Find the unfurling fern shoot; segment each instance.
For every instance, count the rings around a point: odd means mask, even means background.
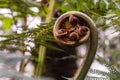
[[[71,49],[76,47],[87,41],[91,42],[90,43],[88,46],[88,50],[86,54],[83,62],[79,68],[78,68],[76,73],[74,73],[74,75],[72,79],[73,80],[84,80],[85,77],[90,67],[95,55],[97,47],[98,41],[98,32],[96,27],[94,23],[90,17],[85,14],[81,12],[75,11],[70,11],[66,13],[65,13],[58,18],[54,26],[53,31],[54,36],[56,40],[59,45],[66,49]]]

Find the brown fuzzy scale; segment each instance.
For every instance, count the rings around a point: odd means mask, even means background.
[[[58,31],[57,37],[64,41],[68,42],[69,41],[76,41],[80,40],[86,35],[88,30],[87,26],[78,24],[80,23],[80,20],[78,19],[79,18],[73,15],[70,15],[70,17],[65,19],[64,18],[64,23],[60,25],[60,29]],[[69,19],[69,23],[72,25],[66,26],[65,24],[65,20],[66,22],[68,18]],[[81,24],[86,24],[84,23],[83,23]]]
[[[72,41],[76,41],[79,40],[79,34],[75,32],[71,32],[73,33],[70,33],[68,38]]]
[[[70,23],[75,26],[80,22],[78,18],[73,15],[70,15],[69,20]]]

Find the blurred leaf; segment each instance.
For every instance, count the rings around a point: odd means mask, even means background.
[[[107,10],[107,5],[105,1],[106,0],[99,0],[101,1],[100,4],[100,10]]]
[[[10,30],[10,28],[13,22],[13,19],[11,18],[6,17],[4,18],[3,19],[3,27],[5,31],[6,31]]]
[[[30,58],[30,56],[21,56],[14,54],[0,54],[0,62],[3,63],[7,64],[8,65],[13,65],[17,63],[19,61]]]
[[[13,78],[17,80],[17,79],[24,80],[40,80],[38,79],[32,78],[25,76],[24,75],[12,70],[12,71],[5,68],[1,68],[3,69],[0,69],[0,77],[2,77]]]
[[[53,46],[53,45],[46,42],[40,42],[40,41],[36,43],[44,46],[50,49],[58,51],[64,52],[64,50],[55,46]]]
[[[113,13],[120,17],[120,9],[115,9],[111,11]]]
[[[86,3],[82,0],[78,0],[80,1],[76,2],[77,10],[83,10],[84,8],[83,4],[84,4]]]
[[[107,67],[107,68],[109,71],[108,75],[105,77],[109,77],[111,80],[115,80],[120,78],[119,74],[120,76],[120,72],[117,68],[116,70],[116,67],[115,67],[104,59],[101,57],[99,55],[97,60],[106,67]]]
[[[115,3],[112,2],[114,1],[110,1],[108,5],[108,8],[111,9],[115,7]]]
[[[94,69],[90,69],[90,71],[89,72],[93,74],[104,76],[104,77],[111,76],[110,72],[107,72]]]
[[[109,78],[99,77],[88,76],[84,79],[87,80],[111,80]]]
[[[48,36],[50,35],[46,36],[48,35],[44,36],[41,36],[41,38],[40,36],[41,40],[47,41],[56,42],[56,41],[53,36]]]
[[[4,68],[0,68],[0,77],[5,77],[17,80],[54,80],[54,79],[47,77],[49,78],[36,78],[25,76],[25,75],[20,73],[13,70],[11,70]]]
[[[95,69],[91,69],[88,71],[92,74],[100,75],[98,77],[96,76],[97,77],[87,76],[85,80],[119,80],[120,78],[119,74],[120,76],[120,72],[112,65],[104,59],[101,57],[99,55],[97,60],[106,67],[108,67],[106,68],[110,71],[103,71]],[[100,76],[102,77],[99,77]]]

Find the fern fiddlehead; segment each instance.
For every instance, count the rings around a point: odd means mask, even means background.
[[[91,20],[92,19],[83,13],[75,11],[71,11],[66,13],[65,13],[58,18],[54,26],[53,31],[54,36],[59,45],[60,45],[66,48],[75,47],[81,44],[86,41],[88,41],[91,43],[87,46],[89,46],[88,50],[85,56],[84,60],[82,64],[78,69],[74,76],[73,76],[72,80],[84,80],[85,77],[91,65],[91,63],[92,63],[96,52],[98,41],[98,34],[97,27],[96,29],[94,22]]]

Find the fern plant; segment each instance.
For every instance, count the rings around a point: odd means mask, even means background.
[[[43,0],[39,1],[31,0],[0,0],[0,8],[9,10],[11,12],[4,14],[0,13],[0,22],[2,22],[2,27],[0,27],[0,30],[5,32],[0,36],[0,50],[2,51],[6,50],[10,53],[12,53],[16,51],[20,51],[23,56],[21,57],[14,57],[9,55],[0,57],[0,62],[2,62],[8,65],[9,62],[9,64],[11,63],[15,64],[16,62],[21,61],[20,70],[21,73],[15,71],[11,72],[7,69],[1,69],[1,72],[5,71],[6,73],[4,74],[0,73],[0,75],[1,76],[20,79],[27,80],[27,79],[32,80],[39,80],[35,78],[29,78],[23,75],[27,62],[23,61],[27,59],[28,59],[28,63],[30,61],[35,65],[35,69],[38,63],[38,67],[36,70],[35,74],[37,74],[37,77],[41,77],[40,74],[47,70],[41,67],[41,73],[39,70],[39,63],[40,58],[43,58],[42,67],[46,67],[45,63],[44,65],[44,60],[47,59],[55,61],[60,61],[68,59],[75,59],[82,58],[82,57],[74,55],[65,56],[58,58],[50,57],[42,54],[47,51],[46,48],[56,52],[56,54],[61,52],[62,52],[66,54],[69,52],[66,52],[64,48],[54,45],[53,46],[54,42],[56,45],[56,42],[53,36],[52,29],[56,19],[62,14],[68,11],[72,11],[73,10],[82,12],[86,14],[92,18],[96,25],[99,31],[105,31],[111,27],[115,29],[115,33],[120,31],[119,25],[120,27],[120,5],[120,1],[118,0],[69,0],[55,0],[57,2],[52,2],[53,0]],[[118,80],[120,79],[119,74],[120,76],[120,72],[109,63],[104,60],[103,58],[99,57],[98,56],[98,60],[101,64],[105,65],[108,68],[109,72],[108,72],[92,69],[89,71],[93,74],[96,74],[104,76],[102,77],[96,77],[88,76],[87,75],[86,80]],[[31,29],[29,29],[28,16],[33,17],[41,17],[41,24],[33,24],[38,27],[37,28]],[[12,32],[10,29],[13,25],[17,27],[18,28],[22,28],[23,32],[20,33],[20,34],[16,32]],[[28,49],[25,47],[30,46],[24,42],[27,41],[35,44],[35,47]],[[25,56],[25,52],[29,52],[31,56],[30,58],[29,58]],[[36,12],[30,8],[37,8],[38,11]],[[22,25],[18,25],[20,20]],[[101,42],[98,44],[103,46]],[[43,51],[41,52],[41,46],[42,44],[42,49]],[[55,9],[52,12],[51,9]],[[49,12],[52,15],[48,15]],[[60,57],[63,54],[59,54]],[[32,19],[30,23],[33,21]],[[118,45],[119,43],[115,44]],[[5,16],[8,15],[10,16]],[[40,53],[41,55],[38,54]],[[49,80],[51,79],[46,79]]]

